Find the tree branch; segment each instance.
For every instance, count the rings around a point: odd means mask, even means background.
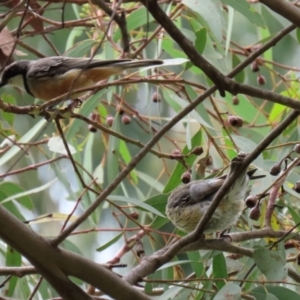
[[[91,300],[92,298],[88,295],[75,284],[69,280],[68,276],[74,276],[96,287],[106,294],[115,299],[122,300],[134,299],[141,300],[149,300],[149,297],[134,288],[110,271],[96,263],[78,255],[68,251],[54,247],[49,240],[45,239],[34,232],[28,227],[7,211],[0,205],[0,238],[10,245],[27,258],[43,277],[48,281],[64,300]]]

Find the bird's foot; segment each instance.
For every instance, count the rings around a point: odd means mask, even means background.
[[[230,242],[228,243],[232,242],[232,239],[230,235],[229,234],[230,229],[226,229],[220,233],[218,238],[227,241],[225,242]]]

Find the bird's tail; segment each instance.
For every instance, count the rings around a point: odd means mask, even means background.
[[[152,66],[160,65],[164,64],[162,60],[153,59],[149,59],[147,60],[139,60],[117,61],[113,64],[115,68],[116,67],[119,67],[124,69],[137,68]]]

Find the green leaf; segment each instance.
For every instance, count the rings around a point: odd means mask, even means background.
[[[177,286],[173,287],[175,286],[168,288],[162,295],[157,298],[157,300],[163,300],[178,299],[177,296],[179,292],[183,289],[185,288],[182,286]]]
[[[19,210],[13,202],[11,201],[4,203],[3,204],[3,200],[7,198],[7,196],[0,188],[0,204],[7,210],[20,220],[25,220],[25,219],[21,213],[20,214]]]
[[[125,202],[129,203],[146,210],[147,211],[154,213],[154,214],[165,218],[165,217],[163,214],[153,207],[144,202],[140,200],[129,197],[122,196],[110,195],[108,198],[109,200],[114,201],[118,201]]]
[[[41,120],[38,122],[28,131],[18,140],[18,143],[30,143],[35,137],[39,135],[42,130],[49,124],[46,120]],[[24,152],[21,147],[14,145],[3,155],[1,156],[0,161],[0,166],[2,166],[7,163],[7,162],[13,158],[17,161],[17,159],[20,155],[24,155]]]
[[[4,120],[11,126],[13,126],[15,117],[15,114],[14,114],[10,112],[6,112],[2,110],[1,109],[1,113],[3,120]],[[4,94],[3,95],[2,93],[1,98],[5,103],[13,105],[16,105],[16,102],[14,97],[10,95]]]
[[[197,263],[195,264],[202,263],[198,261],[184,260],[177,260],[179,261],[174,261],[166,263],[163,265],[158,269],[156,270],[163,270],[163,269],[179,265],[186,264]]]
[[[162,213],[166,212],[165,211],[165,208],[170,194],[158,194],[144,201],[144,203],[148,203],[146,204],[150,205]]]
[[[252,104],[248,99],[248,98],[243,95],[238,95],[238,98],[240,102],[239,105],[232,106],[232,95],[229,94],[226,98],[226,101],[231,110],[235,112],[235,113],[246,121],[250,123],[251,124],[255,119],[257,124],[264,124],[268,123],[268,119],[262,114],[257,115],[258,111],[257,107]],[[264,131],[262,131],[262,128],[259,128],[259,132],[263,132],[263,134],[268,134],[270,130],[267,126],[267,129]]]
[[[299,294],[291,290],[284,287],[278,286],[265,285],[263,286],[257,287],[252,290],[250,294],[250,295],[254,296],[256,300],[265,300],[266,298],[267,293],[270,293],[275,296],[279,300],[299,300]]]
[[[240,300],[242,292],[240,287],[236,284],[232,283],[228,283],[220,290],[214,298],[214,300],[223,300],[227,299],[234,300]]]
[[[20,293],[21,296],[19,297],[22,299],[28,299],[30,297],[31,293],[30,284],[30,280],[28,280],[28,276],[20,277],[17,283],[17,288]],[[45,297],[44,299],[46,299]]]
[[[112,135],[109,136],[109,137],[107,153],[107,164],[108,168],[106,168],[107,174],[107,182],[111,182],[116,178],[119,173],[119,162],[118,164],[120,152],[119,154],[120,139]],[[117,132],[120,132],[120,117],[118,114],[114,120],[112,129]],[[117,193],[117,190],[115,190],[114,193]]]
[[[237,0],[222,0],[222,2],[230,6],[235,9],[243,15],[249,20],[249,22],[254,24],[260,27],[265,28],[266,28],[266,26],[264,20],[260,14],[254,9],[253,5],[251,5],[245,1]]]
[[[300,218],[299,214],[291,207],[292,206],[286,205],[295,223],[296,224],[300,223]],[[299,226],[295,229],[299,231]]]
[[[147,183],[151,188],[155,189],[159,192],[161,193],[163,191],[164,187],[164,185],[159,182],[158,179],[156,179],[152,177],[146,173],[140,171],[136,171],[137,176],[138,174],[139,179]]]
[[[93,167],[94,169],[93,162],[93,158],[91,154],[93,149],[93,145],[95,140],[95,134],[91,132],[89,132],[85,145],[83,155],[83,162],[84,168],[87,172],[83,172],[82,171],[82,175],[84,182],[88,182],[91,180],[90,176],[86,173],[88,172],[91,173],[93,172]]]
[[[18,203],[19,203],[29,210],[33,210],[33,205],[30,197],[28,195],[31,193],[28,191],[24,191],[21,187],[14,183],[10,182],[4,182],[0,184],[0,188],[3,193],[7,196],[3,199],[0,198],[0,203],[3,203],[7,201],[14,200],[18,199]]]
[[[242,136],[237,136],[239,135],[232,134],[231,136],[234,141],[240,150],[244,152],[249,153],[253,151],[257,146],[257,144],[253,142],[254,141],[249,138],[246,138]],[[261,155],[257,157],[252,163],[259,166],[263,165],[263,156]]]
[[[95,108],[99,103],[99,99],[106,93],[106,90],[101,90],[94,95],[87,100],[89,101],[85,101],[80,108],[78,113],[87,117]],[[82,120],[76,119],[74,119],[71,124],[69,129],[67,132],[66,136],[66,140],[68,141],[76,136],[76,133],[79,131],[80,127],[85,126],[86,128],[86,122],[85,124]]]
[[[169,180],[165,187],[163,192],[166,194],[173,190],[176,187],[181,184],[181,176],[186,170],[184,166],[180,163],[177,163],[177,164],[169,179]],[[200,129],[193,137],[191,140],[192,144],[192,148],[197,146],[201,146],[202,140],[202,133]],[[194,155],[190,155],[189,157],[185,158],[185,161],[188,166],[191,167],[193,163],[194,163],[198,156]],[[183,149],[182,154],[188,154],[189,150],[187,146]]]
[[[156,216],[151,224],[151,228],[155,229],[159,229],[169,222],[170,222],[168,218],[164,217],[163,218],[158,216]]]
[[[225,56],[227,56],[230,45],[232,33],[233,28],[234,24],[234,9],[230,7],[228,7],[228,21],[226,35],[226,43],[225,52]]]
[[[268,293],[266,296],[265,300],[278,300],[278,298],[272,294]]]
[[[130,153],[126,144],[123,140],[120,140],[120,146],[119,148],[120,154],[126,165],[130,162],[132,158]],[[135,170],[132,170],[130,173],[131,179],[132,179],[134,184],[138,184],[138,179],[137,174]]]
[[[268,117],[269,122],[272,123],[276,121],[277,121],[277,119],[281,117],[283,113],[287,110],[287,107],[283,105],[276,103],[274,103]],[[282,92],[281,94],[288,97],[293,97],[290,94],[290,92],[286,93],[287,92]],[[295,97],[297,97],[296,94]]]
[[[207,128],[213,129],[213,127],[208,124],[201,116],[202,115],[198,114],[195,110],[193,110],[189,113],[191,117],[192,117],[198,122],[202,125],[206,127]],[[169,94],[169,95],[181,108],[182,109],[189,105],[188,101],[178,96],[174,93]]]
[[[214,278],[222,278],[226,279],[228,277],[227,270],[226,262],[224,257],[223,253],[219,253],[219,254],[213,257],[213,270]],[[216,285],[220,291],[225,285],[225,281],[216,281]]]
[[[300,42],[300,30],[298,27],[296,30],[296,34],[298,42],[299,44]]]
[[[130,32],[146,24],[147,24],[151,23],[154,19],[152,16],[145,7],[141,7],[141,8],[135,10],[130,14],[128,15],[126,19],[127,27],[127,31]],[[118,28],[115,33],[112,39],[116,42],[121,39],[121,32],[119,28]]]
[[[81,41],[69,48],[66,48],[69,50],[65,52],[65,56],[74,57],[80,57],[80,58],[90,55],[90,50],[96,45],[98,45],[98,42],[91,39],[89,39]]]
[[[198,19],[203,26],[207,28],[214,37],[215,40],[222,41],[222,28],[223,30],[222,18],[220,10],[217,3],[214,3],[214,1],[208,0],[183,0],[182,3],[198,14]]]
[[[197,50],[200,54],[202,54],[205,48],[206,44],[206,38],[207,32],[206,28],[202,28],[199,30],[195,31],[196,38],[195,42],[195,46]]]
[[[253,255],[254,260],[259,270],[266,276],[268,280],[285,280],[287,277],[287,269],[286,262],[285,258],[281,256],[277,253],[266,248],[261,246],[256,246]]]
[[[191,142],[192,131],[191,124],[192,122],[190,114],[187,115],[186,132],[185,136],[186,140],[186,145],[190,151],[192,147]]]
[[[114,244],[122,237],[123,233],[122,231],[120,234],[119,234],[115,237],[105,244],[96,249],[96,251],[100,252],[104,250]]]
[[[179,57],[186,57],[186,54],[182,51],[178,49],[176,49],[174,45],[174,41],[166,38],[162,40],[162,49],[169,55],[174,58]]]
[[[153,288],[153,284],[149,282],[146,282],[145,287],[145,293],[150,294],[152,293]]]
[[[16,250],[9,246],[7,246],[6,257],[6,266],[17,267],[21,266],[21,263],[22,259],[20,253],[16,251]],[[5,288],[6,292],[5,294],[10,297],[11,296],[13,296],[16,286],[18,279],[18,277],[14,276],[12,276],[9,281],[8,286],[6,285],[8,284],[5,285],[6,289]]]
[[[245,77],[245,73],[244,69],[241,71],[234,77],[236,81],[240,83],[244,83]],[[233,68],[234,68],[241,63],[241,61],[238,56],[233,53],[232,56],[232,64]]]
[[[16,185],[12,183],[6,184],[4,182],[3,186],[6,190],[7,192],[9,188],[11,193],[13,188],[13,192],[19,192],[15,194],[15,193],[8,195],[8,197],[2,200],[1,199],[1,204],[9,202],[13,200],[20,199],[20,204],[29,209],[33,209],[33,206],[29,197],[27,197],[28,195],[38,193],[52,186],[52,184],[57,180],[56,178],[51,181],[43,185],[39,186],[35,188],[24,191],[19,187]]]
[[[203,120],[213,128],[212,132],[213,131],[215,131],[215,130],[211,122],[211,120],[208,113],[205,105],[203,104],[205,103],[200,103],[194,110],[196,111],[199,116],[201,116],[202,120]],[[186,84],[185,87],[184,85],[186,91],[191,99],[195,99],[198,98],[199,95],[197,93],[192,87]]]
[[[201,260],[200,251],[190,251],[186,253],[191,262],[191,266],[197,277],[200,277],[207,278],[205,271],[205,269],[204,265]]]

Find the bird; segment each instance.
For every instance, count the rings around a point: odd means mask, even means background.
[[[135,60],[126,59],[104,60],[85,58],[74,58],[59,56],[54,56],[33,60],[22,60],[16,61],[5,67],[0,80],[0,88],[9,85],[17,87],[26,92],[30,95],[43,101],[48,101],[68,93],[68,99],[75,99],[85,93],[72,93],[72,91],[83,88],[88,88],[94,85],[100,81],[108,78],[113,75],[121,74],[125,69],[138,68],[152,66],[158,66],[163,64],[162,60],[155,59]]]
[[[216,194],[225,182],[228,175],[204,180],[198,180],[192,181],[186,185],[177,187],[169,196],[166,208],[166,215],[177,228],[185,232],[191,232],[196,228],[200,220],[208,208]],[[250,180],[264,177],[264,175],[254,176],[253,175],[258,169],[253,169],[249,170],[245,169],[236,180],[229,191],[224,197],[219,204],[213,215],[206,225],[203,233],[208,234],[219,231],[223,231],[229,228],[236,223],[245,206],[245,202],[244,201],[250,191],[249,188],[249,184]],[[231,161],[229,175],[238,167],[248,154],[241,152]]]

